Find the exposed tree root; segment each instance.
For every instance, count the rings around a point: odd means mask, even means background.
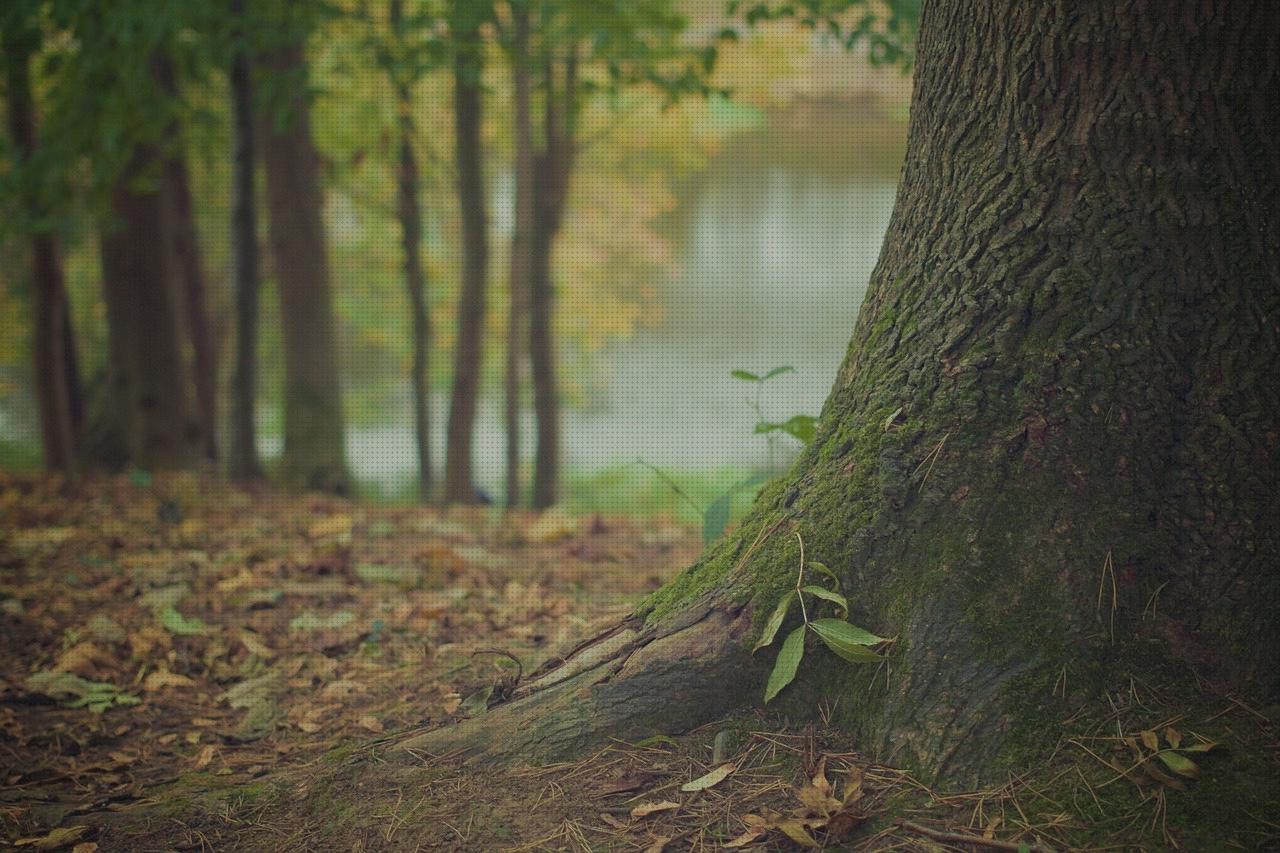
[[[514,692],[512,700],[494,707],[482,715],[412,737],[397,744],[393,752],[405,760],[459,753],[484,760],[515,759],[546,762],[582,752],[611,739],[634,740],[657,734],[680,734],[743,704],[760,679],[757,667],[744,647],[743,636],[750,626],[750,615],[742,608],[703,603],[658,626],[647,628],[630,619],[586,642],[563,659],[535,674]]]

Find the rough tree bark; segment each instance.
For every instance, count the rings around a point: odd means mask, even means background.
[[[76,413],[78,385],[65,285],[56,239],[46,223],[39,223],[45,213],[36,181],[29,181],[24,202],[28,215],[37,221],[37,229],[31,236],[33,343],[34,382],[45,468],[70,476],[75,472],[76,452]],[[7,91],[8,121],[15,147],[25,162],[36,152],[36,119],[30,79],[30,56],[36,45],[34,33],[21,34],[5,30],[3,42]]]
[[[269,216],[269,234],[280,301],[285,355],[285,438],[282,464],[284,481],[306,488],[345,493],[349,489],[335,333],[324,227],[320,159],[311,134],[307,66],[301,40],[272,51],[262,62],[278,78],[287,97],[263,114],[260,129]]]
[[[456,40],[457,52],[454,61],[454,107],[458,194],[462,217],[463,267],[458,309],[458,328],[454,364],[454,379],[447,430],[447,452],[443,500],[447,503],[475,503],[476,493],[472,473],[472,444],[482,363],[482,340],[485,317],[488,250],[487,216],[482,161],[481,129],[482,101],[482,60],[477,21],[459,29]],[[460,17],[471,17],[473,10],[461,9],[455,13]]]
[[[415,433],[415,443],[419,463],[418,468],[419,500],[424,503],[431,499],[433,483],[430,437],[429,361],[433,335],[426,293],[426,278],[421,256],[422,220],[419,198],[419,167],[413,146],[414,128],[411,91],[407,83],[398,80],[396,84],[401,139],[399,156],[397,214],[401,229],[405,282],[410,302],[413,324],[413,358],[410,377],[413,397]],[[401,0],[392,0],[390,8],[390,22],[397,38],[403,39],[403,10]]]
[[[233,138],[232,165],[233,173],[231,223],[232,261],[237,336],[232,398],[232,413],[228,471],[233,479],[241,481],[260,479],[262,471],[257,451],[255,417],[257,377],[258,304],[260,291],[258,229],[257,221],[253,97],[250,62],[243,41],[245,36],[240,25],[245,13],[243,0],[233,0],[231,11],[237,22],[236,36],[239,43],[232,59],[229,77]]]
[[[165,158],[163,165],[162,191],[166,205],[165,223],[171,274],[179,278],[177,291],[182,304],[187,334],[192,350],[192,373],[203,454],[207,461],[217,461],[217,410],[216,361],[206,307],[206,292],[188,173],[185,160],[180,150],[172,150]],[[157,79],[166,95],[176,99],[180,96],[176,71],[169,56],[159,55],[154,64]],[[171,142],[180,146],[181,134],[176,121],[171,128]]]
[[[514,102],[515,194],[514,228],[511,242],[508,284],[509,300],[505,372],[506,482],[505,503],[510,509],[519,506],[521,496],[520,473],[520,375],[527,338],[530,280],[532,269],[532,240],[536,216],[535,183],[536,157],[531,105],[532,80],[529,64],[530,13],[527,4],[512,4],[513,36],[511,55]]]
[[[1139,0],[1058,8],[1009,0],[935,0],[924,5],[907,158],[891,223],[848,353],[822,415],[819,435],[789,475],[767,488],[739,529],[646,603],[635,619],[524,684],[518,699],[479,718],[406,742],[407,750],[457,747],[546,759],[603,737],[683,729],[758,697],[772,652],[753,665],[747,651],[776,600],[795,579],[798,532],[809,555],[843,574],[853,622],[896,639],[887,671],[847,666],[815,648],[780,702],[801,714],[837,697],[834,721],[854,732],[866,752],[952,786],[1002,776],[1015,744],[1041,744],[1070,708],[1129,678],[1171,671],[1274,701],[1277,691],[1280,484],[1276,456],[1280,430],[1280,331],[1280,151],[1271,128],[1280,54],[1280,6],[1261,0],[1168,7]]]
[[[559,392],[556,371],[554,327],[554,290],[552,267],[554,243],[561,226],[574,160],[577,81],[577,59],[572,53],[562,64],[563,80],[559,89],[556,84],[556,63],[548,63],[545,74],[546,98],[544,112],[545,149],[538,155],[535,170],[535,225],[533,230],[529,295],[530,309],[529,342],[537,428],[537,437],[533,491],[533,507],[541,509],[553,505],[557,501],[560,458]]]
[[[109,389],[111,408],[125,439],[131,463],[145,469],[189,467],[196,459],[199,427],[188,418],[177,330],[166,267],[165,246],[156,236],[163,233],[164,205],[159,189],[149,184],[159,178],[160,152],[153,144],[138,143],[127,166],[116,179],[111,195],[112,220],[104,223],[100,239],[104,295],[109,331]]]

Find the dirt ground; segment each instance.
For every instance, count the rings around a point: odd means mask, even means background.
[[[1158,752],[1197,757],[1218,747],[1207,736],[1180,733],[1182,716],[1146,730],[1119,713],[1081,745],[1106,767],[1064,784],[1051,797],[1017,776],[993,790],[946,797],[932,793],[904,772],[865,763],[843,736],[817,725],[795,728],[756,709],[682,736],[616,744],[572,763],[538,768],[477,766],[456,755],[394,758],[389,747],[407,734],[485,710],[486,699],[553,656],[617,620],[698,554],[698,533],[668,521],[519,515],[484,509],[373,508],[336,499],[244,491],[192,475],[119,477],[64,489],[55,481],[0,476],[0,840],[36,850],[519,850],[888,849],[1063,849],[1089,837],[1089,797],[1097,804],[1101,835],[1180,843],[1167,798],[1187,789],[1176,772],[1144,771]],[[1228,703],[1215,722],[1275,756],[1271,720],[1253,709]],[[1247,839],[1275,842],[1266,817]],[[1158,749],[1143,756],[1143,744],[1154,731]],[[1117,805],[1109,795],[1132,787]]]

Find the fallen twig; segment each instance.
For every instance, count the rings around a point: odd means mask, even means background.
[[[1053,853],[1052,848],[1039,844],[1028,844],[1024,842],[1013,842],[987,838],[971,834],[934,829],[908,820],[898,820],[897,825],[904,830],[918,834],[943,843],[964,844],[1000,850],[1019,851],[1031,851],[1031,853]]]

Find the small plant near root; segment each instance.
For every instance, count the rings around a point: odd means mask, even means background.
[[[788,591],[779,601],[767,622],[753,652],[771,645],[794,604],[799,604],[802,621],[784,640],[767,683],[763,699],[767,703],[794,680],[804,655],[806,639],[811,632],[831,651],[848,662],[858,664],[884,662],[884,657],[875,651],[875,647],[890,643],[890,639],[878,636],[848,622],[848,601],[842,593],[839,577],[825,565],[816,561],[805,562],[803,539],[797,530],[795,534],[800,546],[799,568],[794,589]],[[836,605],[838,618],[811,618],[804,595]],[[822,584],[804,583],[807,568],[822,576]]]

